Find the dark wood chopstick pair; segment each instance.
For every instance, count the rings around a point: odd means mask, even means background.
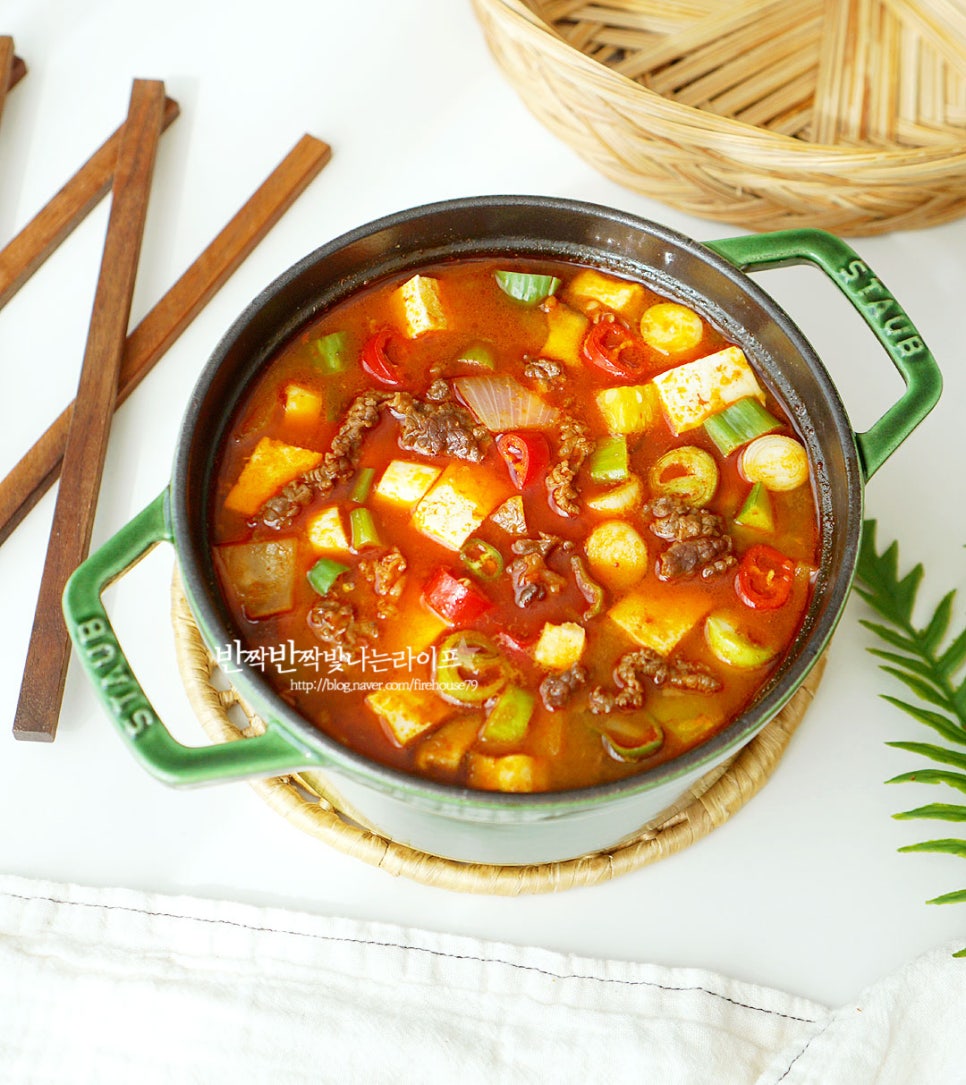
[[[59,603],[66,579],[87,553],[113,410],[134,388],[326,163],[331,149],[323,142],[305,135],[213,242],[130,335],[126,333],[155,154],[161,132],[178,114],[177,104],[164,97],[163,83],[136,79],[126,122],[21,234],[0,255],[0,305],[9,298],[108,189],[113,186],[112,207],[77,396],[0,484],[0,544],[61,473],[61,481],[14,725],[16,738],[52,741],[55,737],[70,649]],[[105,182],[104,165],[112,166]]]

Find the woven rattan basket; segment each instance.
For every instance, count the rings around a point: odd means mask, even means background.
[[[404,876],[423,884],[462,892],[514,896],[524,894],[554,892],[601,883],[660,860],[689,847],[725,823],[766,785],[818,690],[827,660],[822,656],[783,710],[749,743],[732,758],[692,785],[676,804],[611,849],[570,860],[518,867],[460,862],[416,850],[388,838],[366,824],[322,773],[314,771],[251,781],[253,789],[273,809],[294,826],[330,846],[395,876]],[[197,628],[176,569],[172,584],[172,617],[179,670],[191,705],[208,737],[215,742],[241,741],[264,731],[264,724],[220,673]]]
[[[472,0],[493,54],[533,113],[601,172],[625,186],[688,213],[757,230],[812,226],[849,236],[928,226],[950,220],[966,212],[966,0],[679,0]]]

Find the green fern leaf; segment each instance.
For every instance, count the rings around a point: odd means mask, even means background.
[[[954,692],[952,703],[953,707],[960,719],[966,720],[966,681],[963,681]]]
[[[886,783],[913,782],[929,784],[945,784],[955,789],[966,793],[966,775],[943,770],[921,769],[901,774],[886,781]]]
[[[917,675],[909,674],[898,668],[891,666],[881,665],[882,670],[896,678],[905,685],[922,700],[926,702],[948,710],[955,710],[952,700],[949,695],[937,688],[935,683],[922,679]]]
[[[919,742],[890,742],[890,746],[912,752],[938,762],[966,770],[966,753],[954,747],[966,746],[966,677],[962,673],[966,660],[966,629],[956,632],[943,647],[950,633],[956,589],[947,591],[922,627],[913,624],[918,594],[925,573],[922,564],[915,565],[905,576],[900,576],[898,543],[894,541],[880,555],[875,546],[876,521],[864,522],[856,570],[856,592],[884,621],[861,620],[861,624],[889,647],[868,649],[881,660],[879,668],[903,684],[922,704],[915,704],[887,694],[883,698],[951,743],[953,748]],[[900,774],[887,782],[913,782],[944,785],[966,793],[966,774],[940,769],[924,769]],[[892,815],[899,820],[928,819],[966,823],[966,806],[939,802]],[[944,838],[900,847],[899,852],[926,852],[950,854],[966,858],[966,839]],[[929,903],[966,903],[966,889],[936,897]],[[966,958],[966,948],[953,955]]]
[[[919,708],[916,706],[889,695],[882,695],[883,699],[936,731],[953,742],[966,744],[966,732],[953,720],[934,712]]]
[[[940,669],[944,674],[955,674],[966,661],[966,629],[964,629],[951,643],[939,657],[937,661]]]
[[[950,854],[966,858],[966,840],[953,838],[946,838],[903,846],[897,850],[902,853],[925,852]]]
[[[927,904],[964,903],[966,903],[966,889],[947,893],[926,901]],[[966,955],[966,949],[956,954],[956,956]]]
[[[918,643],[914,637],[901,633],[884,625],[866,620],[861,620],[860,624],[869,629],[886,642],[902,650],[913,653],[917,651]]]
[[[936,683],[935,668],[930,661],[906,654],[871,647],[866,650],[876,657],[915,674],[932,683]]]
[[[915,819],[919,818],[952,821],[966,821],[966,806],[940,803],[934,803],[892,815],[897,820]]]
[[[924,653],[930,656],[934,654],[945,636],[948,630],[952,614],[952,608],[956,593],[955,589],[948,592],[939,603],[930,621],[920,632],[922,647]]]
[[[966,769],[966,754],[943,747],[927,743],[900,741],[892,741],[885,744],[891,747],[919,754],[938,762],[955,766]]]

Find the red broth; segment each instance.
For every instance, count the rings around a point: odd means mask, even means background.
[[[510,792],[589,787],[646,769],[704,742],[743,711],[796,637],[809,600],[817,551],[816,509],[805,450],[782,408],[737,349],[696,311],[666,300],[641,284],[562,262],[476,259],[442,264],[372,286],[333,307],[271,359],[248,392],[219,454],[211,537],[221,586],[249,664],[259,667],[284,699],[334,740],[389,767],[459,785]]]

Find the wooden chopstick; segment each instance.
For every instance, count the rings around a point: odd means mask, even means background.
[[[13,38],[8,35],[0,35],[0,113],[2,113],[3,103],[5,95],[19,83],[27,73],[27,66],[23,59],[15,54]]]
[[[21,71],[15,80],[14,62],[20,58],[15,58],[13,38],[7,35],[0,35],[0,118],[2,115],[6,94],[25,73],[25,66],[20,62]]]
[[[329,145],[305,134],[244,205],[128,337],[125,347],[116,404],[123,402],[332,157]],[[59,474],[74,406],[69,404],[0,484],[0,543],[1,545],[49,488]]]
[[[4,306],[30,277],[70,234],[111,188],[123,127],[115,131],[32,220],[0,252],[0,309]],[[179,115],[178,102],[167,98],[164,104],[163,129],[167,128]]]
[[[14,725],[14,735],[19,738],[52,741],[56,731],[71,646],[59,604],[67,580],[88,550],[116,394],[158,142],[161,134],[164,109],[164,85],[159,80],[134,80],[114,175],[111,209],[75,406],[64,453],[62,474]]]
[[[12,66],[7,91],[12,90],[26,75],[28,71],[27,65],[21,57],[14,55],[12,61]]]

